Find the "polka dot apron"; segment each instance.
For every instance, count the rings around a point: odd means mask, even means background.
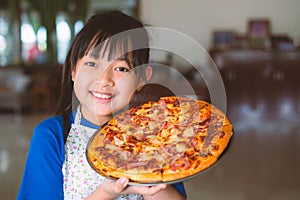
[[[75,116],[75,120],[71,127],[65,146],[65,160],[62,169],[64,177],[64,185],[63,183],[64,191],[64,200],[79,200],[84,199],[96,190],[105,178],[92,169],[88,163],[85,152],[86,152],[86,146],[89,140],[95,132],[97,130],[87,127],[80,125],[81,119],[80,105],[78,107],[77,112]],[[143,200],[142,196],[138,194],[129,194],[127,195],[122,195],[116,198],[116,200]]]

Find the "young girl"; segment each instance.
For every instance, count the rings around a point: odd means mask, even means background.
[[[91,136],[113,116],[113,114],[127,107],[135,92],[140,90],[151,77],[152,71],[151,67],[147,66],[149,55],[148,37],[145,29],[140,22],[118,11],[115,11],[93,16],[75,38],[70,48],[63,68],[61,94],[58,106],[57,115],[43,121],[35,127],[28,154],[23,178],[17,199],[39,200],[82,199],[93,199],[98,200],[105,199],[157,199],[185,199],[186,194],[182,183],[171,185],[162,184],[150,187],[142,186],[129,186],[127,177],[123,177],[115,181],[103,177],[94,171],[87,162],[85,155],[86,146]],[[77,108],[73,109],[72,98],[74,92],[79,104]]]

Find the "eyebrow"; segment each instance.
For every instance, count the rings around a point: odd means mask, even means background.
[[[104,54],[94,50],[93,50],[88,54],[86,54],[90,57],[98,59],[101,55],[102,59],[104,56]],[[121,56],[116,56],[115,59],[112,60],[126,60],[125,56],[123,55],[119,55]]]
[[[131,69],[135,68],[134,67],[130,65],[127,61],[125,57],[117,57],[116,59],[112,59],[112,62],[118,61],[122,61],[126,62],[126,63],[129,67]],[[98,57],[96,57],[91,53],[87,55],[89,57],[94,59],[98,59]]]
[[[99,59],[100,56],[95,55],[92,51],[91,53],[87,55],[88,57],[96,59]],[[121,61],[126,61],[126,58],[123,56],[119,57],[114,58],[116,59],[112,59],[110,60]]]

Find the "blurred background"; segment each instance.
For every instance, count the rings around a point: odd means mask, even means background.
[[[57,102],[60,77],[59,72],[72,39],[91,15],[114,9],[120,10],[150,25],[171,29],[183,33],[192,40],[201,45],[206,53],[197,53],[192,46],[179,40],[164,41],[182,48],[189,57],[188,61],[182,56],[166,51],[154,51],[151,62],[169,66],[184,76],[194,90],[190,94],[175,74],[169,81],[178,87],[177,92],[182,95],[192,95],[211,102],[211,96],[203,77],[195,70],[195,66],[202,68],[216,67],[223,80],[226,96],[226,113],[234,126],[234,138],[225,155],[221,158],[220,163],[207,172],[184,182],[190,200],[202,199],[259,200],[297,200],[300,195],[300,97],[300,25],[300,1],[296,0],[228,0],[224,1],[216,0],[166,0],[162,1],[156,0],[51,0],[0,0],[0,193],[2,199],[15,199],[17,194],[33,129],[38,122],[54,113]],[[151,93],[154,97],[159,90],[154,89]],[[154,79],[164,78],[157,75]]]

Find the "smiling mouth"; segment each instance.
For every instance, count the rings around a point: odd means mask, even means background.
[[[113,98],[113,95],[111,94],[106,94],[94,92],[92,92],[92,95],[97,98],[101,99],[105,99],[108,100]]]

